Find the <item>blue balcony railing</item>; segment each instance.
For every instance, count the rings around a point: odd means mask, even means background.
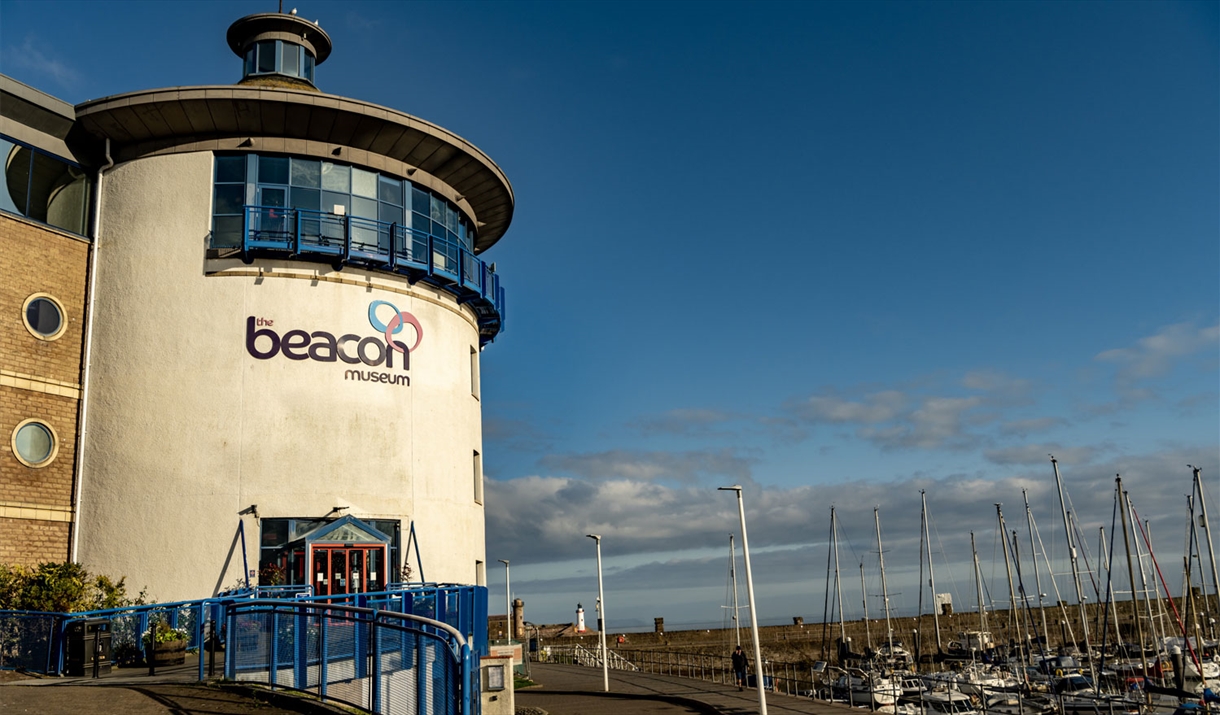
[[[491,342],[504,328],[505,318],[504,291],[498,275],[471,251],[458,243],[398,224],[304,209],[257,206],[245,206],[241,250],[242,259],[249,263],[259,254],[277,254],[299,259],[328,262],[338,269],[348,265],[402,274],[440,287],[456,295],[460,303],[472,305],[478,320],[481,344]]]

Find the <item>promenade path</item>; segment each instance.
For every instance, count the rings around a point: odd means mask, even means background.
[[[530,707],[539,708],[553,715],[675,715],[681,713],[695,713],[711,715],[741,715],[758,712],[758,696],[755,690],[739,691],[733,686],[692,679],[648,673],[615,670],[610,672],[610,693],[603,692],[602,670],[590,666],[531,664],[531,679],[540,686],[517,690],[515,697],[517,708]],[[844,705],[767,692],[768,712],[775,715],[849,715],[855,711]]]
[[[350,711],[280,693],[261,693],[249,688],[208,685],[198,682],[198,662],[195,656],[188,655],[186,665],[158,668],[155,676],[149,676],[146,668],[113,669],[111,674],[99,679],[58,677],[23,677],[11,671],[0,671],[0,715],[350,715]]]

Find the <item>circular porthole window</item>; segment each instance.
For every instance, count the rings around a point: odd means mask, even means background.
[[[53,461],[57,454],[58,448],[58,442],[54,430],[44,422],[32,419],[27,419],[18,424],[12,434],[12,449],[14,454],[20,462],[30,467],[42,467]]]
[[[62,305],[53,297],[47,294],[38,293],[27,297],[22,309],[23,321],[28,331],[37,338],[43,340],[54,340],[60,337],[66,328],[65,314]]]

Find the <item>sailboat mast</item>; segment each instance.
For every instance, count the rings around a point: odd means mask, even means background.
[[[1044,605],[1044,599],[1038,566],[1032,514],[1029,505],[1027,490],[1022,490],[1024,501],[1031,548],[1030,556],[1033,563],[1039,609],[1042,625],[1042,632],[1043,636],[1042,651],[1044,655],[1049,636]]]
[[[1058,467],[1057,460],[1051,455],[1051,460],[1055,476],[1069,553],[1073,580],[1080,612],[1080,620],[1085,642],[1085,654],[1091,653],[1091,648],[1084,594],[1078,566],[1077,550],[1065,503],[1062,482]],[[1096,683],[1092,660],[1090,658],[1090,670]]]
[[[923,517],[924,537],[926,545],[929,571],[929,581],[932,594],[932,603],[937,652],[942,653],[942,645],[939,627],[939,618],[940,608],[936,598],[936,592],[934,576],[934,570],[932,564],[932,552],[930,543],[929,520],[927,515],[926,496],[921,489],[921,497]]]
[[[875,507],[874,512],[876,529],[878,542],[879,558],[884,608],[886,616],[887,630],[887,643],[890,657],[893,657],[893,632],[890,615],[890,611],[885,571],[884,560],[879,519],[879,508]]]
[[[974,567],[976,591],[976,600],[979,616],[979,626],[980,634],[987,630],[986,624],[985,607],[983,601],[981,576],[974,534],[973,530],[971,533],[972,558]]]
[[[1206,538],[1207,549],[1209,556],[1213,586],[1213,594],[1217,600],[1217,607],[1220,608],[1220,576],[1217,572],[1216,559],[1211,534],[1210,523],[1208,517],[1201,479],[1201,469],[1191,466],[1193,473],[1193,481],[1198,497],[1204,534]]]
[[[1007,542],[1005,521],[1002,512],[1002,507],[1000,503],[995,503],[1001,539],[1004,546],[1003,552],[1010,596],[1010,606],[1008,614],[1010,639],[1015,633],[1020,633],[1020,611],[1017,604],[1013,581],[1013,577]]]
[[[730,573],[732,588],[732,609],[733,607],[732,619],[735,631],[736,646],[741,646],[740,629],[740,622],[738,616],[738,593],[735,568],[735,557],[734,534],[729,534],[730,556]]]
[[[837,524],[834,507],[831,508],[831,525],[834,554],[835,584],[839,615],[840,641],[842,647],[846,647],[845,617],[843,612],[842,601],[842,590],[840,574],[837,532]]]
[[[1149,674],[1147,660],[1144,650],[1144,637],[1142,621],[1140,620],[1139,607],[1138,588],[1134,579],[1134,569],[1131,556],[1128,521],[1130,507],[1127,501],[1127,494],[1122,488],[1121,477],[1116,475],[1116,488],[1117,496],[1120,500],[1120,515],[1123,531],[1127,557],[1129,577],[1132,589],[1133,607],[1133,616],[1135,620],[1138,640],[1137,644],[1140,653],[1142,673],[1146,678]]]
[[[867,595],[864,574],[864,565],[862,561],[859,566],[862,594],[862,599],[864,619],[866,628],[866,645],[869,650],[872,650],[871,639],[871,632],[868,615],[867,602]]]

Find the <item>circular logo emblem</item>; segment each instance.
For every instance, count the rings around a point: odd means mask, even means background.
[[[369,321],[372,327],[379,332],[383,333],[388,347],[403,353],[414,352],[422,340],[423,334],[422,328],[418,320],[411,314],[400,310],[389,302],[378,300],[370,303],[368,314]],[[394,340],[393,336],[401,332],[404,325],[411,325],[415,328],[416,339],[414,344],[404,350],[401,343]],[[388,321],[383,322],[378,315],[378,308],[383,306],[391,310],[393,314]]]

